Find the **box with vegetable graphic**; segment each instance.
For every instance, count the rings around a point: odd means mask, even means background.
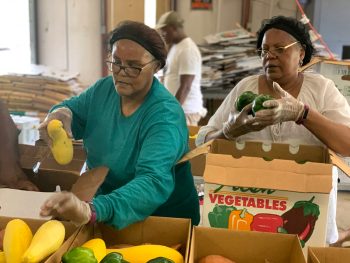
[[[155,217],[150,216],[146,220],[131,225],[123,229],[118,230],[104,224],[90,225],[83,226],[74,237],[66,241],[63,245],[50,259],[47,263],[52,263],[61,262],[65,263],[88,262],[95,262],[110,263],[114,262],[127,263],[183,263],[187,263],[191,229],[191,223],[190,219]]]
[[[203,226],[225,228],[237,230],[249,230],[267,232],[297,234],[302,245],[325,246],[329,194],[332,188],[332,168],[334,163],[342,167],[341,161],[333,154],[323,147],[301,145],[293,147],[287,144],[268,144],[260,142],[235,142],[224,140],[215,140],[189,153],[189,158],[207,151],[204,174],[205,188],[203,219]]]

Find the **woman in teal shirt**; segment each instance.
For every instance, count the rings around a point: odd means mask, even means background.
[[[119,229],[152,215],[174,217],[191,218],[194,225],[199,223],[199,202],[188,162],[176,164],[188,150],[188,133],[185,117],[180,104],[153,75],[164,66],[166,59],[166,48],[162,39],[156,31],[141,23],[130,21],[124,21],[112,33],[110,41],[111,54],[107,64],[113,75],[98,81],[80,95],[65,101],[54,107],[40,127],[42,137],[47,138],[46,125],[52,119],[61,119],[68,134],[72,133],[75,139],[82,139],[87,153],[87,166],[92,168],[104,165],[111,169],[92,202],[87,203],[80,200],[70,192],[56,193],[42,205],[41,214],[58,216],[79,225],[94,221],[104,222]]]

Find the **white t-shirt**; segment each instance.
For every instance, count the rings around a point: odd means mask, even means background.
[[[339,91],[332,80],[326,78],[319,74],[309,73],[304,73],[304,80],[297,99],[308,105],[328,118],[336,122],[341,123],[350,127],[350,107],[346,99]],[[248,133],[237,138],[239,140],[249,141],[256,140],[270,142],[288,143],[289,144],[320,145],[325,146],[321,141],[302,125],[297,125],[294,121],[290,121],[269,126],[260,131]],[[214,115],[210,119],[207,126],[203,126],[199,131],[196,143],[198,145],[202,144],[207,134],[212,131],[221,130],[224,123],[228,121],[231,112],[235,112],[235,99],[242,93],[246,91],[251,91],[258,94],[258,74],[241,80],[229,94],[225,99]],[[333,187],[330,194],[328,213],[327,238],[327,243],[335,243],[338,239],[338,233],[336,223],[337,182],[337,169],[333,169],[332,183]]]
[[[203,112],[203,100],[201,91],[200,87],[201,75],[201,64],[202,64],[200,51],[195,43],[188,37],[179,42],[179,43],[173,45],[169,51],[167,58],[166,67],[164,74],[164,84],[167,89],[175,96],[180,86],[180,75],[195,75],[191,88],[182,106],[185,113],[199,113]]]
[[[341,123],[350,127],[350,107],[345,98],[335,86],[333,81],[322,76],[323,75],[312,73],[304,73],[304,80],[297,99],[308,105],[333,121]],[[248,133],[239,137],[240,140],[254,140],[281,143],[312,145],[324,145],[321,141],[302,125],[297,125],[294,121],[289,121],[269,126],[260,131]],[[203,143],[207,133],[216,130],[221,130],[224,123],[228,121],[229,116],[231,112],[235,112],[235,100],[241,94],[246,91],[251,91],[258,94],[258,75],[254,75],[241,80],[232,90],[215,113],[210,119],[207,125],[202,127],[199,131],[196,142],[197,146]]]

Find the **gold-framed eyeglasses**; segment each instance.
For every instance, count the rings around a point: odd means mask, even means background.
[[[278,47],[273,49],[265,49],[263,48],[257,49],[257,53],[260,58],[262,59],[266,57],[268,53],[269,53],[274,56],[277,57],[283,54],[285,50],[289,48],[298,43],[300,42],[298,41],[296,41],[292,43],[282,47]]]
[[[124,66],[119,63],[120,62],[109,61],[105,61],[107,65],[109,71],[114,73],[117,74],[123,69],[125,73],[128,77],[135,78],[137,78],[140,74],[142,70],[153,62],[157,60],[155,59],[153,59],[140,67],[128,66]]]

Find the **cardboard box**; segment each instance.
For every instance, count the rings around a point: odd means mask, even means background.
[[[197,176],[202,177],[204,172],[205,160],[205,156],[201,155],[190,159],[191,167],[191,171],[193,176]],[[196,138],[196,134],[197,135],[200,128],[199,126],[188,126],[189,134],[190,135],[189,142],[189,146],[190,150],[192,150],[196,148],[195,142]]]
[[[316,72],[333,81],[340,92],[347,100],[350,105],[350,61],[342,61],[330,60],[319,58],[314,58],[311,62],[303,67],[302,70],[308,70]],[[350,190],[350,177],[340,170],[338,172],[339,179],[339,183],[338,188],[341,190]],[[341,158],[345,161],[349,167],[350,165],[350,157]]]
[[[191,158],[207,151],[204,176],[205,186],[203,217],[203,225],[208,226],[226,228],[237,230],[253,230],[267,232],[286,232],[292,234],[298,234],[303,243],[307,240],[306,245],[319,246],[325,246],[329,194],[332,187],[332,164],[340,166],[349,173],[348,166],[342,166],[341,162],[337,156],[328,152],[324,147],[306,146],[293,147],[287,144],[264,144],[260,142],[246,142],[242,144],[225,140],[215,140],[204,145],[189,153],[186,157]]]
[[[121,230],[117,230],[111,227],[102,224],[98,224],[94,226],[90,225],[84,226],[78,230],[74,238],[72,237],[68,240],[63,245],[50,259],[47,263],[55,263],[60,262],[62,255],[67,251],[73,248],[81,245],[92,238],[100,237],[106,242],[107,248],[113,246],[122,244],[139,245],[146,243],[156,244],[170,246],[181,244],[180,252],[184,257],[184,262],[187,262],[189,249],[191,229],[191,223],[190,219],[171,218],[163,217],[156,217],[150,216],[146,220],[131,225]]]
[[[189,263],[197,263],[202,257],[210,255],[220,255],[239,263],[255,263],[259,262],[264,263],[306,263],[298,239],[295,235],[266,233],[242,231],[231,231],[224,229],[201,227],[194,227],[191,240],[191,246],[189,258]]]
[[[307,262],[310,263],[346,263],[350,262],[350,249],[348,248],[344,248],[326,247],[328,248],[320,247],[309,247],[308,250],[308,258]]]
[[[72,191],[82,200],[91,200],[98,188],[102,183],[108,172],[108,168],[104,167],[95,168],[81,175],[80,173],[85,161],[85,153],[80,144],[74,145],[74,157],[71,163],[63,166],[56,163],[52,156],[51,152],[47,146],[39,143],[37,146],[23,145],[19,145],[20,157],[20,162],[23,170],[29,179],[39,188],[40,192],[35,192],[18,190],[6,188],[0,188],[0,216],[9,217],[14,217],[32,219],[42,219],[39,215],[40,207],[43,203],[52,193],[56,191],[58,184],[61,190]],[[42,162],[37,174],[33,172],[32,168],[38,161]]]

